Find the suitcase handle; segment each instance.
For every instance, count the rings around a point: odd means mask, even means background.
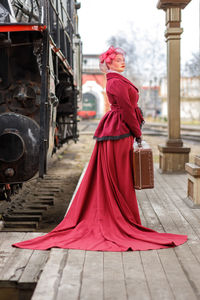
[[[140,148],[145,149],[151,149],[151,148],[147,142],[143,140],[142,140],[141,144],[138,144],[136,141],[136,139],[133,144],[133,148],[136,150],[137,149],[142,149]]]

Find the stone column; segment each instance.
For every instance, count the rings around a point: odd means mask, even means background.
[[[180,134],[180,41],[183,30],[180,26],[181,20],[181,10],[192,0],[159,0],[157,7],[166,11],[166,29],[165,34],[167,45],[167,78],[168,90],[167,94],[168,108],[168,138],[164,145],[158,145],[159,151],[159,167],[161,172],[183,172],[185,169],[185,163],[189,161],[189,156],[190,148],[184,147]]]

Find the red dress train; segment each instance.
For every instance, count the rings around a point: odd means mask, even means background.
[[[165,248],[177,246],[187,241],[187,236],[167,233],[160,233],[141,225],[141,223],[135,191],[133,187],[132,168],[132,153],[133,137],[130,136],[125,138],[117,140],[108,140],[96,142],[89,164],[80,186],[76,194],[69,210],[62,222],[51,232],[40,237],[14,244],[13,246],[21,248],[45,250],[55,247],[63,248],[99,251],[111,251],[144,250]]]

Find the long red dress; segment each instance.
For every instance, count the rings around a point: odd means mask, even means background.
[[[53,231],[40,237],[14,244],[13,246],[21,248],[45,250],[53,247],[99,251],[111,251],[144,250],[165,248],[177,246],[187,241],[187,236],[167,233],[160,233],[141,225],[137,201],[133,184],[132,159],[133,136],[139,137],[141,135],[140,124],[142,117],[137,107],[138,91],[126,78],[119,74],[115,73],[107,73],[107,93],[111,105],[111,109],[102,119],[95,133],[96,142],[88,167],[77,192],[67,214],[63,220]]]

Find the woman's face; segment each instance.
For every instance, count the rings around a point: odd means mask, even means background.
[[[112,61],[112,62],[107,64],[109,69],[115,71],[119,72],[123,72],[125,68],[125,59],[123,55],[121,54],[117,54],[113,60]]]

